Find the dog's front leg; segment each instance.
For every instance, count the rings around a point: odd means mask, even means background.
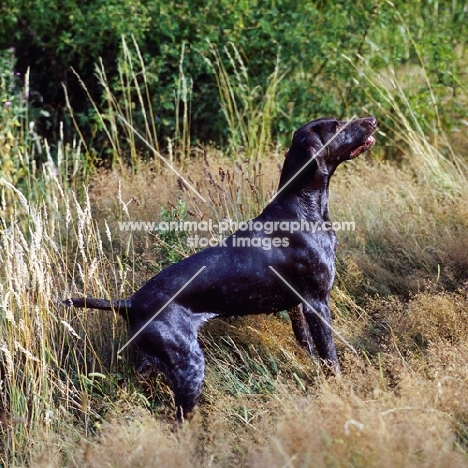
[[[308,302],[302,304],[304,314],[310,327],[310,331],[312,336],[319,356],[325,366],[325,373],[340,374],[340,369],[334,341],[332,323],[330,310],[328,304],[328,300],[313,298],[309,298]]]

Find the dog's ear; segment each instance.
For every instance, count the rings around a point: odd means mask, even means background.
[[[302,140],[301,142],[309,157],[316,160],[318,168],[323,174],[328,174],[328,171],[324,157],[325,156],[324,151],[320,151],[323,145],[320,139],[316,133],[312,133]]]

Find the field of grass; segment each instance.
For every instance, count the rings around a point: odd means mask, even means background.
[[[135,467],[139,466],[186,467],[340,467],[462,467],[468,464],[468,197],[467,122],[461,121],[454,132],[447,136],[435,121],[425,133],[405,101],[405,92],[393,82],[381,89],[369,75],[370,84],[389,105],[377,118],[383,122],[373,151],[341,166],[331,180],[330,205],[333,221],[355,221],[355,232],[338,232],[337,276],[331,299],[335,330],[357,350],[356,354],[336,338],[343,375],[328,380],[296,343],[286,314],[211,321],[199,336],[207,359],[206,388],[195,420],[178,433],[174,431],[172,397],[161,375],[138,375],[133,367],[137,357],[127,348],[119,358],[116,351],[127,341],[124,322],[111,312],[66,309],[60,301],[78,292],[97,297],[125,297],[164,267],[192,252],[182,234],[119,230],[119,221],[204,220],[208,218],[246,220],[259,213],[274,192],[285,150],[262,138],[263,153],[236,156],[212,147],[190,149],[184,136],[182,147],[169,148],[166,155],[183,175],[199,189],[208,202],[200,202],[158,158],[143,160],[131,131],[124,135],[134,161],[131,168],[117,162],[123,138],[110,123],[108,137],[116,156],[114,168],[87,173],[81,167],[92,154],[84,143],[57,141],[53,157],[46,141],[32,136],[23,118],[1,141],[2,170],[0,200],[0,458],[4,466],[65,467]],[[48,155],[47,162],[37,169],[32,162],[37,152]],[[129,114],[109,98],[114,117]]]

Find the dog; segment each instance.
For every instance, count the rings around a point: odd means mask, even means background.
[[[336,236],[333,230],[324,228],[331,226],[328,203],[329,181],[339,164],[356,157],[373,146],[377,121],[372,116],[345,122],[332,118],[321,118],[307,123],[295,132],[282,169],[277,194],[258,217],[250,221],[219,245],[207,248],[161,271],[127,299],[109,301],[95,298],[73,298],[63,301],[67,306],[117,311],[127,320],[131,337],[150,363],[166,375],[172,387],[176,409],[176,419],[180,422],[191,418],[203,389],[205,362],[197,337],[201,325],[213,317],[279,312],[289,310],[294,332],[298,342],[312,353],[316,351],[325,368],[337,374],[340,370],[333,335],[329,302],[335,271]],[[312,232],[307,226],[324,226]]]

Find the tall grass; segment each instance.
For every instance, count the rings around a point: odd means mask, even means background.
[[[28,447],[40,445],[40,441],[48,434],[62,435],[65,431],[71,438],[79,429],[88,434],[99,420],[102,403],[93,400],[92,393],[97,392],[115,396],[117,391],[110,369],[115,373],[123,365],[115,360],[115,353],[122,331],[114,316],[99,317],[69,312],[62,307],[59,300],[69,293],[71,285],[78,284],[80,289],[106,296],[113,294],[117,275],[119,287],[125,287],[128,271],[113,268],[110,277],[106,272],[109,261],[103,250],[103,240],[95,227],[88,198],[82,205],[72,191],[64,190],[54,173],[44,169],[42,176],[47,180],[48,198],[37,204],[29,203],[21,193],[6,181],[2,181],[3,200],[10,198],[12,216],[1,215],[0,276],[4,279],[0,287],[2,332],[1,331],[2,377],[1,405],[3,417],[3,448],[2,459],[4,464],[28,463]],[[28,219],[27,225],[17,221]],[[2,212],[6,213],[6,206],[2,206]],[[100,375],[104,369],[107,375]]]
[[[468,165],[466,160],[456,155],[452,146],[450,137],[444,129],[439,117],[443,103],[438,102],[432,90],[432,86],[422,61],[421,67],[414,70],[412,79],[422,79],[430,91],[431,100],[428,104],[429,113],[433,118],[422,119],[421,114],[414,111],[410,102],[411,89],[406,89],[394,69],[390,69],[385,73],[372,71],[361,57],[361,63],[355,66],[360,75],[363,87],[370,101],[369,109],[378,109],[382,117],[382,122],[393,136],[392,143],[398,146],[399,150],[407,154],[410,162],[418,178],[421,178],[435,190],[439,190],[448,195],[464,189],[467,183]],[[462,102],[468,98],[466,91],[462,89],[459,97]],[[424,131],[428,128],[432,130],[430,136]],[[351,62],[349,56],[345,58]]]
[[[96,67],[96,75],[103,91],[103,104],[93,99],[87,87],[75,70],[72,70],[75,74],[87,96],[94,111],[96,127],[94,134],[99,130],[105,135],[106,139],[102,146],[105,155],[112,165],[123,165],[122,154],[128,155],[133,166],[137,167],[142,155],[139,149],[137,137],[133,131],[120,120],[118,116],[123,116],[131,125],[135,125],[135,119],[138,123],[138,127],[146,140],[157,152],[159,148],[159,142],[153,106],[152,98],[150,94],[145,63],[135,40],[132,35],[133,48],[131,49],[123,36],[122,43],[123,59],[118,62],[119,80],[117,84],[112,85],[109,81],[105,70],[102,61]],[[64,86],[64,92],[67,99],[68,110],[71,116],[78,134],[81,135],[80,128],[67,96],[67,91]],[[94,168],[96,164],[95,158],[87,161],[86,167]],[[86,145],[83,136],[81,141]]]
[[[267,82],[264,90],[259,86],[253,86],[245,63],[235,45],[231,43],[223,47],[222,54],[215,45],[210,44],[211,56],[204,58],[216,76],[222,111],[229,128],[229,138],[230,150],[234,153],[241,151],[245,153],[243,157],[253,162],[260,161],[263,155],[272,143],[272,124],[278,112],[278,108],[276,96],[281,82],[285,75],[285,71],[280,66],[281,61],[279,52],[276,65]],[[224,56],[227,58],[230,68],[225,65]]]
[[[249,87],[245,68],[234,49],[228,50],[235,77],[230,79],[215,50],[211,62],[217,71],[221,92],[225,94],[226,118],[232,120],[232,149],[244,144],[249,161],[240,163],[212,148],[195,158],[187,177],[209,202],[205,204],[167,169],[139,157],[143,151],[132,132],[120,124],[118,113],[132,123],[133,102],[139,103],[145,138],[158,151],[158,144],[141,57],[128,53],[121,75],[121,99],[112,94],[103,69],[99,75],[106,92],[106,113],[94,102],[97,119],[108,138],[115,170],[92,175],[92,186],[84,185],[79,162],[94,155],[90,142],[68,144],[58,141],[55,160],[47,143],[38,137],[14,148],[21,157],[29,158],[33,150],[47,153],[47,164],[30,172],[27,185],[15,184],[2,172],[0,212],[0,407],[1,459],[5,466],[185,466],[466,466],[468,441],[466,314],[468,260],[466,159],[452,150],[449,136],[425,134],[397,80],[384,87],[370,70],[360,77],[372,87],[371,95],[388,104],[371,110],[389,126],[379,135],[376,150],[338,168],[331,185],[331,207],[333,219],[356,221],[356,232],[339,232],[338,274],[332,298],[335,327],[359,352],[352,356],[338,341],[338,350],[343,370],[341,380],[325,380],[316,366],[295,342],[285,315],[211,322],[200,337],[207,357],[206,387],[195,422],[176,436],[172,431],[171,393],[161,376],[135,374],[132,352],[118,359],[115,351],[127,341],[124,323],[110,312],[67,310],[59,300],[80,293],[101,297],[126,297],[166,263],[169,250],[182,257],[191,253],[183,237],[168,238],[149,232],[119,232],[119,220],[155,220],[156,216],[231,219],[238,221],[257,215],[274,192],[278,178],[278,157],[269,148],[267,127],[281,73],[277,70],[260,105],[258,91]],[[190,153],[185,124],[189,103],[189,81],[181,87],[181,132],[174,140],[174,155]],[[385,162],[385,143],[399,145],[400,164]],[[129,151],[136,166],[129,168],[120,163],[123,151]],[[173,158],[185,176],[188,158]]]

